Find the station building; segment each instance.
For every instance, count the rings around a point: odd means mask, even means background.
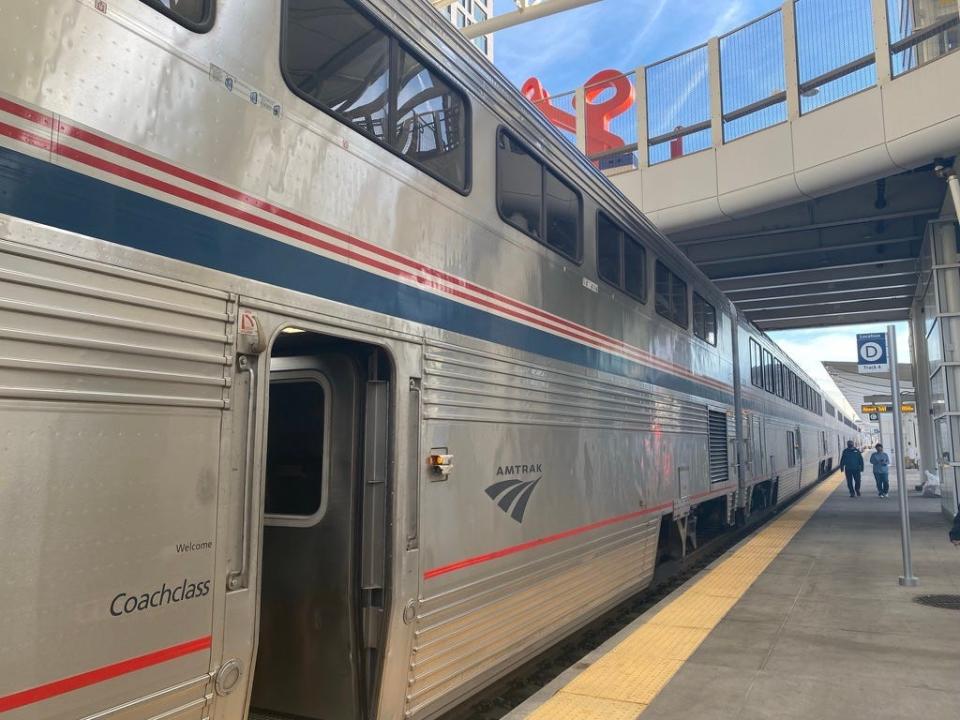
[[[440,11],[457,27],[461,29],[478,22],[486,21],[493,16],[493,0],[455,0]],[[494,38],[492,34],[487,34],[473,39],[472,41],[488,58],[492,63],[494,58]]]

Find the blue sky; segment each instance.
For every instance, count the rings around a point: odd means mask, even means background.
[[[601,0],[591,5],[496,33],[495,42],[495,63],[517,87],[529,77],[538,76],[551,94],[572,90],[600,69],[610,68],[626,71],[648,64],[704,42],[711,37],[723,33],[781,5],[778,0]],[[513,0],[495,0],[495,14],[501,14],[516,9]]]

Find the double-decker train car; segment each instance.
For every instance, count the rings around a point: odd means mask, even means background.
[[[581,156],[429,4],[418,0],[50,0],[0,5],[0,555],[0,716],[5,720],[421,719],[435,717],[650,581],[657,558],[781,503],[829,470],[855,426],[822,402],[814,384]]]

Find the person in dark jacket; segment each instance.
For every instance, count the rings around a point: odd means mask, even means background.
[[[949,533],[949,538],[954,545],[960,546],[960,506],[958,506],[958,511],[954,519],[954,523]]]
[[[861,453],[857,450],[853,441],[847,441],[847,447],[843,452],[840,459],[839,468],[845,472],[848,489],[851,497],[860,497],[861,474],[864,468],[864,461]]]

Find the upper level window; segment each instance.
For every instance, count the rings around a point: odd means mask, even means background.
[[[678,325],[686,329],[688,325],[687,286],[683,280],[658,260],[655,266],[655,308],[657,313],[669,319]]]
[[[286,81],[297,94],[312,104],[330,113],[458,191],[465,192],[468,187],[468,132],[467,104],[463,95],[394,38],[382,30],[345,0],[285,0],[283,7],[283,30],[281,42],[281,64]]]
[[[146,4],[161,12],[191,30],[198,32],[206,32],[211,29],[214,17],[214,0],[141,0]]]
[[[542,242],[541,215],[543,201],[542,192],[542,166],[520,143],[506,133],[501,132],[498,138],[497,161],[497,201],[499,212],[504,220],[526,234]]]
[[[600,211],[597,218],[597,236],[598,274],[603,280],[623,290],[641,302],[646,302],[646,255],[644,247],[634,238]]]
[[[693,329],[695,336],[713,345],[717,345],[717,322],[716,311],[713,305],[709,303],[697,293],[693,293]]]
[[[502,130],[498,133],[497,150],[497,208],[503,220],[526,234],[576,262],[580,259],[580,237],[582,222],[582,205],[580,196],[567,184],[529,152],[524,145],[506,131]]]
[[[546,241],[549,246],[571,259],[579,259],[580,217],[581,213],[579,196],[550,170],[545,168],[544,192],[546,229]]]
[[[761,348],[757,342],[751,338],[749,342],[750,348],[750,365],[751,383],[757,387],[762,387],[762,361]]]
[[[767,350],[763,348],[763,386],[765,390],[772,393],[774,391],[773,374],[773,355]]]
[[[783,366],[780,360],[775,358],[774,361],[774,390],[776,395],[782,398],[784,394],[783,385]]]
[[[390,142],[399,153],[435,176],[458,188],[465,188],[467,181],[466,131],[465,104],[460,94],[449,86],[441,77],[424,66],[417,57],[400,47],[398,52],[400,59],[398,64],[399,74],[394,126]]]

